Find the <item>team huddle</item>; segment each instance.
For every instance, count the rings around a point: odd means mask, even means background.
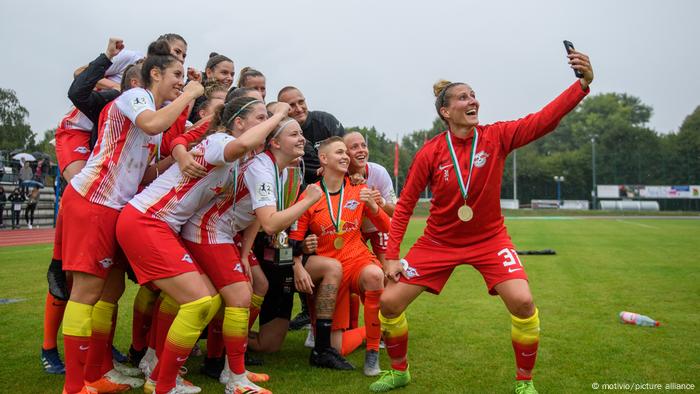
[[[517,369],[516,393],[537,393],[531,381],[539,339],[539,318],[528,287],[527,276],[506,231],[498,204],[503,166],[507,153],[548,133],[586,96],[593,74],[587,55],[573,51],[568,62],[585,75],[539,112],[516,121],[478,125],[478,102],[470,85],[443,81],[435,85],[436,110],[449,129],[426,143],[413,160],[400,200],[396,201],[389,173],[380,165],[368,161],[369,153],[363,134],[345,131],[338,119],[322,111],[309,111],[302,91],[290,85],[280,90],[275,102],[266,102],[265,76],[259,71],[244,67],[234,87],[234,61],[213,52],[203,72],[183,67],[188,45],[182,36],[167,33],[149,45],[146,55],[125,49],[122,40],[110,39],[106,52],[76,72],[68,94],[74,105],[56,130],[56,149],[60,170],[68,184],[61,200],[49,278],[42,359],[48,372],[64,372],[56,347],[56,333],[62,321],[65,355],[64,393],[113,393],[143,386],[144,393],[197,393],[202,390],[183,378],[183,365],[203,334],[207,342],[203,373],[225,384],[225,393],[270,393],[262,387],[271,376],[246,369],[257,364],[246,352],[279,352],[289,327],[295,291],[306,296],[313,342],[308,362],[313,366],[341,370],[355,369],[344,357],[365,343],[364,375],[378,377],[369,390],[388,391],[408,384],[408,325],[404,311],[423,290],[439,293],[457,264],[470,264],[483,274],[490,294],[501,296],[512,317],[512,337]],[[113,359],[112,342],[119,299],[123,293],[127,276],[140,286],[133,305],[132,342],[129,351],[130,366]],[[399,260],[399,247],[415,204],[427,185],[434,195],[425,231],[403,260]],[[383,338],[392,367],[381,371],[379,352]],[[356,320],[362,303],[364,326]],[[258,332],[249,331],[258,320]]]

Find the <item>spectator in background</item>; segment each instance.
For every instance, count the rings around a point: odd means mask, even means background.
[[[1,185],[0,188],[0,228],[4,228],[5,226],[3,222],[4,212],[5,207],[7,199],[6,196],[4,189]]]
[[[44,182],[44,169],[45,159],[40,159],[37,164],[37,166],[34,175],[34,180],[41,183],[43,186]]]
[[[26,198],[18,186],[9,197],[8,199],[11,203],[12,213],[12,228],[15,229],[20,227],[19,223],[20,221],[20,216],[22,205]]]
[[[34,186],[32,190],[28,195],[28,199],[27,206],[25,212],[25,220],[29,229],[33,229],[34,213],[36,208],[40,197],[40,192],[38,186]]]
[[[19,175],[19,185],[23,194],[26,194],[28,191],[28,186],[24,184],[27,181],[32,180],[33,176],[33,171],[28,161],[24,161],[20,170]]]

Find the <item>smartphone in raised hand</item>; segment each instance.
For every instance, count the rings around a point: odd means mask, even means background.
[[[572,54],[570,53],[574,50],[574,46],[573,43],[567,40],[564,40],[563,43],[565,47],[567,54]],[[581,78],[583,77],[583,73],[582,72],[578,70],[574,70],[575,75],[577,78]]]

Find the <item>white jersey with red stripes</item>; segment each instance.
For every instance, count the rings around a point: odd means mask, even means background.
[[[82,196],[92,202],[119,210],[135,195],[148,165],[154,156],[161,141],[162,133],[152,137],[136,126],[135,121],[138,115],[147,110],[155,111],[155,103],[151,92],[141,88],[133,88],[123,93],[105,108],[106,114],[104,123],[100,125],[97,142],[84,168],[71,181],[72,187]]]
[[[90,133],[93,126],[93,122],[85,115],[74,106],[72,106],[68,112],[64,116],[59,123],[57,128],[60,130],[78,130]]]
[[[216,133],[209,136],[192,149],[202,154],[194,159],[205,168],[208,174],[200,178],[192,178],[181,173],[177,165],[172,166],[129,202],[133,206],[138,210],[143,213],[163,221],[176,233],[180,233],[182,227],[192,216],[218,196],[230,193],[233,188],[235,172],[239,161],[225,162],[224,152],[225,146],[235,138],[225,133]]]
[[[240,166],[235,202],[233,198],[233,190],[218,197],[213,201],[194,215],[190,219],[182,228],[181,237],[194,243],[207,244],[234,243],[234,238],[237,234],[242,232],[256,220],[254,209],[268,205],[276,206],[275,182],[274,177],[275,171],[273,162],[270,154],[264,152],[250,159]],[[279,184],[286,182],[288,170],[284,169]]]
[[[387,203],[396,204],[396,198],[391,178],[387,170],[382,165],[372,162],[368,162],[365,169],[366,183],[368,188],[374,188],[380,192],[381,196],[385,199]],[[372,224],[370,220],[364,219],[362,226],[362,231],[368,233],[377,231],[376,227]]]

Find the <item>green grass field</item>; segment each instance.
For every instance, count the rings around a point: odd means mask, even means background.
[[[518,249],[556,249],[557,256],[522,256],[541,317],[542,338],[534,381],[541,393],[566,393],[593,392],[592,385],[605,384],[665,384],[675,383],[700,385],[700,347],[698,322],[700,317],[700,220],[537,220],[521,218],[506,221]],[[423,295],[408,309],[411,342],[409,353],[413,383],[400,393],[506,393],[512,391],[514,368],[508,313],[499,299],[488,295],[480,275],[469,266],[456,270],[441,296]],[[51,252],[51,245],[34,246],[0,248],[0,298],[25,298],[24,302],[0,305],[0,380],[3,393],[60,393],[63,377],[45,375],[38,360],[42,338],[42,314],[46,288],[45,273]],[[355,352],[349,358],[361,370],[344,372],[311,369],[307,364],[308,350],[302,346],[306,332],[291,332],[281,353],[265,356],[263,371],[271,374],[272,380],[266,386],[276,393],[364,393],[373,379],[362,376],[363,352]],[[129,285],[122,302],[115,344],[125,351],[129,345],[131,305],[137,287]],[[662,322],[660,328],[646,328],[620,324],[616,316],[622,309],[646,314]],[[204,387],[204,392],[223,392],[222,385],[191,372],[187,378]],[[413,220],[405,241],[404,252],[422,231],[423,221]],[[188,360],[189,371],[197,371],[201,358]],[[387,355],[382,352],[382,366],[388,367]]]

